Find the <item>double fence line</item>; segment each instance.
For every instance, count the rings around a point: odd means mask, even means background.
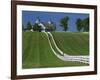
[[[75,61],[87,64],[89,64],[89,56],[75,56],[69,55],[66,53],[62,53],[64,52],[60,50],[56,44],[56,43],[51,33],[49,32],[44,32],[47,36],[50,46],[55,55],[60,59],[64,61]]]

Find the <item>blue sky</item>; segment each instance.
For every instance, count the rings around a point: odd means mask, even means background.
[[[89,14],[83,13],[69,13],[55,12],[47,12],[33,11],[22,11],[22,24],[25,26],[28,21],[30,21],[32,25],[33,25],[37,18],[38,17],[39,17],[41,22],[48,22],[50,20],[56,24],[56,29],[57,31],[61,31],[64,29],[60,26],[60,22],[61,18],[65,17],[66,16],[70,17],[69,18],[68,25],[68,31],[74,32],[78,31],[76,29],[76,24],[75,23],[78,18],[84,19],[85,18],[89,17]]]

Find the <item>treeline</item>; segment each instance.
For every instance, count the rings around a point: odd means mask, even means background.
[[[81,32],[79,31],[88,32],[89,30],[89,17],[88,17],[84,19],[81,19],[80,18],[76,19],[76,23],[75,21],[77,31]],[[30,22],[29,20],[25,26],[23,24],[23,27],[22,25],[23,31],[30,30],[37,31],[41,32],[43,30],[42,26],[41,26],[36,23],[32,25]],[[63,31],[68,31],[69,27],[68,26],[69,22],[68,24],[69,20],[69,18],[70,17],[67,16],[63,17],[60,21],[60,25],[63,29]],[[56,24],[52,22],[50,23],[43,23],[43,24],[45,27],[45,31],[55,31],[56,29]]]
[[[89,30],[89,17],[88,17],[84,19],[83,20],[79,18],[76,20],[76,27],[77,31],[81,31],[88,32]],[[63,18],[60,20],[60,25],[63,29],[63,31],[67,31],[69,27],[68,26],[69,17],[67,16]]]
[[[44,30],[42,26],[41,26],[37,23],[35,23],[32,25],[29,20],[26,25],[25,27],[23,24],[23,31],[30,30],[42,32],[40,31]],[[43,26],[45,26],[45,31],[55,31],[56,29],[56,23],[55,25],[52,21],[51,25],[50,23],[43,23]]]

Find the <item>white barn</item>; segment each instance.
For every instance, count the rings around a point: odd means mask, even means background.
[[[45,27],[43,23],[40,22],[39,18],[36,18],[38,19],[34,22],[37,24],[40,26],[41,26],[42,30],[41,28],[41,32],[45,32],[46,27]]]

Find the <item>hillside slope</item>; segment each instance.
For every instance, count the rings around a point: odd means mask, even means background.
[[[54,32],[52,33],[55,41],[57,45],[63,52],[68,54],[71,55],[89,55],[89,34],[87,33],[79,32],[81,33],[76,32],[78,33],[72,32]]]
[[[22,41],[23,39],[22,43],[23,41],[22,48],[23,49],[22,52],[23,53],[22,60],[22,68],[26,69],[29,68],[37,68],[52,67],[62,67],[67,66],[65,67],[70,66],[84,66],[88,64],[84,64],[79,62],[63,61],[56,57],[52,51],[49,44],[46,34],[41,32],[23,32],[23,37]]]

